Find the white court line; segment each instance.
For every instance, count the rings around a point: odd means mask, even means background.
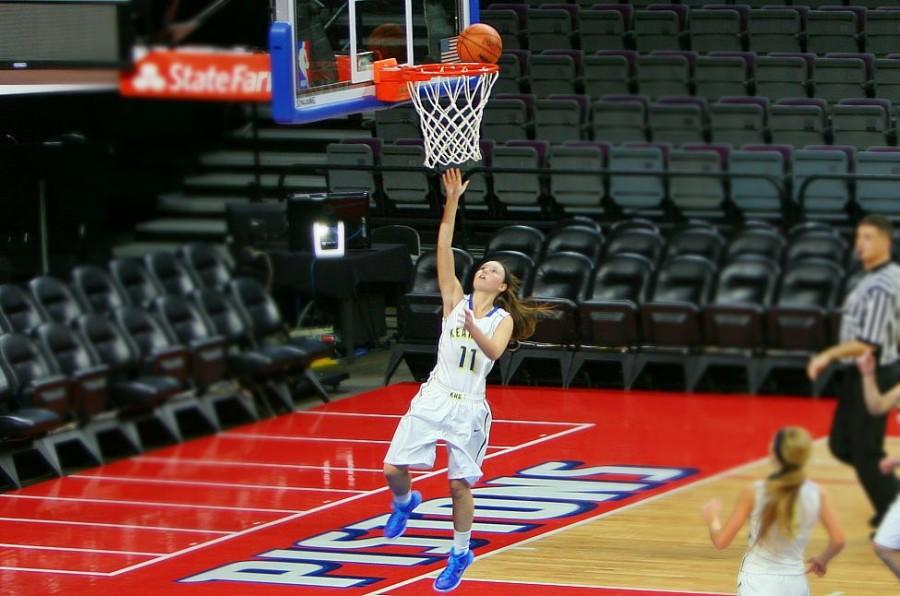
[[[93,576],[109,576],[110,572],[96,572],[88,571],[68,570],[41,568],[32,568],[5,566],[0,566],[0,571],[19,571],[45,573]]]
[[[350,443],[363,444],[381,444],[388,445],[392,442],[388,440],[362,439],[328,438],[313,436],[275,435],[229,432],[225,431],[217,435],[227,438],[238,438],[251,440],[266,441],[271,440],[275,441],[328,442]],[[512,446],[488,445],[488,449],[508,449]],[[438,445],[444,444],[439,442]]]
[[[346,412],[318,411],[313,410],[294,411],[291,415],[322,415],[337,416],[360,417],[385,418],[391,418],[398,419],[403,417],[403,415],[395,414],[382,414],[368,413]],[[510,419],[493,419],[491,424],[502,423],[533,425],[562,426],[576,426],[584,424],[593,424],[588,422],[569,422],[522,420]]]
[[[598,589],[624,591],[659,592],[667,594],[685,594],[711,596],[722,596],[727,593],[717,592],[711,592],[692,590],[669,589],[657,588],[642,588],[615,586],[598,586],[583,584],[555,582],[544,582],[520,580],[486,579],[474,578],[471,580],[463,580],[463,583],[470,582],[482,582],[502,584],[518,584],[538,586],[557,587],[566,587],[590,589]]]
[[[274,435],[232,432],[225,431],[218,434],[217,437],[257,440],[304,441],[302,442],[341,442],[352,443],[375,444],[391,444],[388,440],[350,439],[310,436],[288,435]]]
[[[43,546],[24,544],[4,543],[0,543],[0,547],[7,548],[13,548],[33,550],[66,551],[64,552],[81,552],[85,553],[133,555],[142,556],[160,556],[165,553],[159,553],[98,549],[81,548],[73,547]]]
[[[231,532],[212,530],[181,528],[153,526],[145,526],[126,524],[117,524],[97,522],[91,522],[24,518],[20,518],[0,517],[0,521],[46,524],[67,525],[100,527],[144,530],[195,533],[203,533],[227,535],[233,534]]]
[[[166,464],[183,463],[192,465],[229,467],[227,466],[244,467],[307,470],[319,470],[333,472],[372,473],[383,474],[383,468],[366,468],[312,465],[282,464],[241,461],[200,459],[193,458],[146,456],[136,456],[131,459],[153,463],[162,463]],[[411,470],[410,474],[425,473]]]
[[[639,506],[643,506],[656,500],[676,494],[690,488],[695,488],[729,475],[739,473],[746,469],[769,461],[768,455],[706,477],[631,503],[622,507],[607,511],[549,531],[477,556],[478,560],[491,557],[516,547],[524,546],[531,543],[612,515],[618,514]],[[395,589],[427,577],[435,576],[442,570],[435,570],[418,576],[366,594],[365,596],[384,596],[388,594],[387,590]],[[820,438],[813,443],[822,443],[826,438]],[[605,588],[605,586],[590,586],[598,588]]]
[[[250,512],[279,513],[291,514],[304,513],[305,510],[295,510],[220,506],[200,504],[190,504],[123,500],[73,497],[61,497],[38,495],[4,494],[0,492],[0,498],[26,499],[37,500],[49,500],[71,502],[105,503],[110,504],[136,506],[181,508]]]
[[[363,492],[358,490],[284,486],[263,485],[200,481],[164,479],[131,476],[125,477],[116,476],[71,474],[67,477],[73,478],[93,480],[97,479],[118,482],[142,484],[162,484],[192,486],[201,486],[227,488],[246,488],[272,490],[316,492],[329,492],[355,494]]]
[[[136,564],[111,572],[109,576],[115,576],[147,566],[206,547],[273,526],[291,521],[366,497],[388,491],[388,486],[373,490],[319,506],[290,516],[236,532],[229,536],[220,537],[204,543],[198,544],[158,558]],[[593,423],[587,423],[527,442],[511,448],[486,455],[484,459],[489,459],[545,442],[576,432],[593,427]],[[442,468],[411,479],[414,483],[446,472],[448,468]]]

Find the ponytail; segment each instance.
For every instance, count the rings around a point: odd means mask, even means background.
[[[808,432],[800,427],[785,427],[778,431],[773,442],[773,453],[781,467],[767,479],[765,486],[765,503],[761,517],[761,525],[757,541],[761,541],[773,525],[777,526],[785,536],[793,537],[794,532],[796,504],[800,489],[806,478],[804,467],[810,456],[811,448],[811,438]]]
[[[516,342],[524,340],[531,336],[534,332],[539,319],[550,313],[553,309],[546,305],[523,301],[518,296],[520,281],[502,261],[498,261],[504,269],[504,280],[507,286],[505,290],[499,294],[495,300],[495,304],[510,313],[513,321],[513,331],[510,340]]]

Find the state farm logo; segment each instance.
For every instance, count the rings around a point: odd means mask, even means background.
[[[141,65],[137,76],[131,81],[134,88],[140,91],[162,91],[166,89],[166,80],[160,75],[158,65],[151,63],[146,63]]]
[[[123,95],[221,100],[269,100],[271,96],[271,76],[268,55],[261,54],[209,53],[166,51],[156,51],[150,53],[138,62],[136,70],[122,79],[120,89]]]

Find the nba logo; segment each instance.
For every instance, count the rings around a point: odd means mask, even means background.
[[[309,87],[309,71],[310,63],[309,46],[307,40],[299,40],[297,50],[298,87],[301,89],[305,89]]]

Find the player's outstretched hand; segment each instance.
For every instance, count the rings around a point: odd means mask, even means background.
[[[472,330],[475,326],[475,320],[474,316],[473,311],[465,307],[460,314],[458,324],[471,333]]]
[[[442,181],[444,188],[445,195],[448,201],[457,201],[466,190],[470,181],[463,182],[461,173],[458,168],[448,168],[442,175]]]
[[[827,571],[827,563],[818,556],[813,556],[807,562],[806,574],[813,573],[818,577],[823,577]]]
[[[701,513],[707,524],[712,524],[718,517],[722,507],[720,499],[712,499],[701,507]]]

